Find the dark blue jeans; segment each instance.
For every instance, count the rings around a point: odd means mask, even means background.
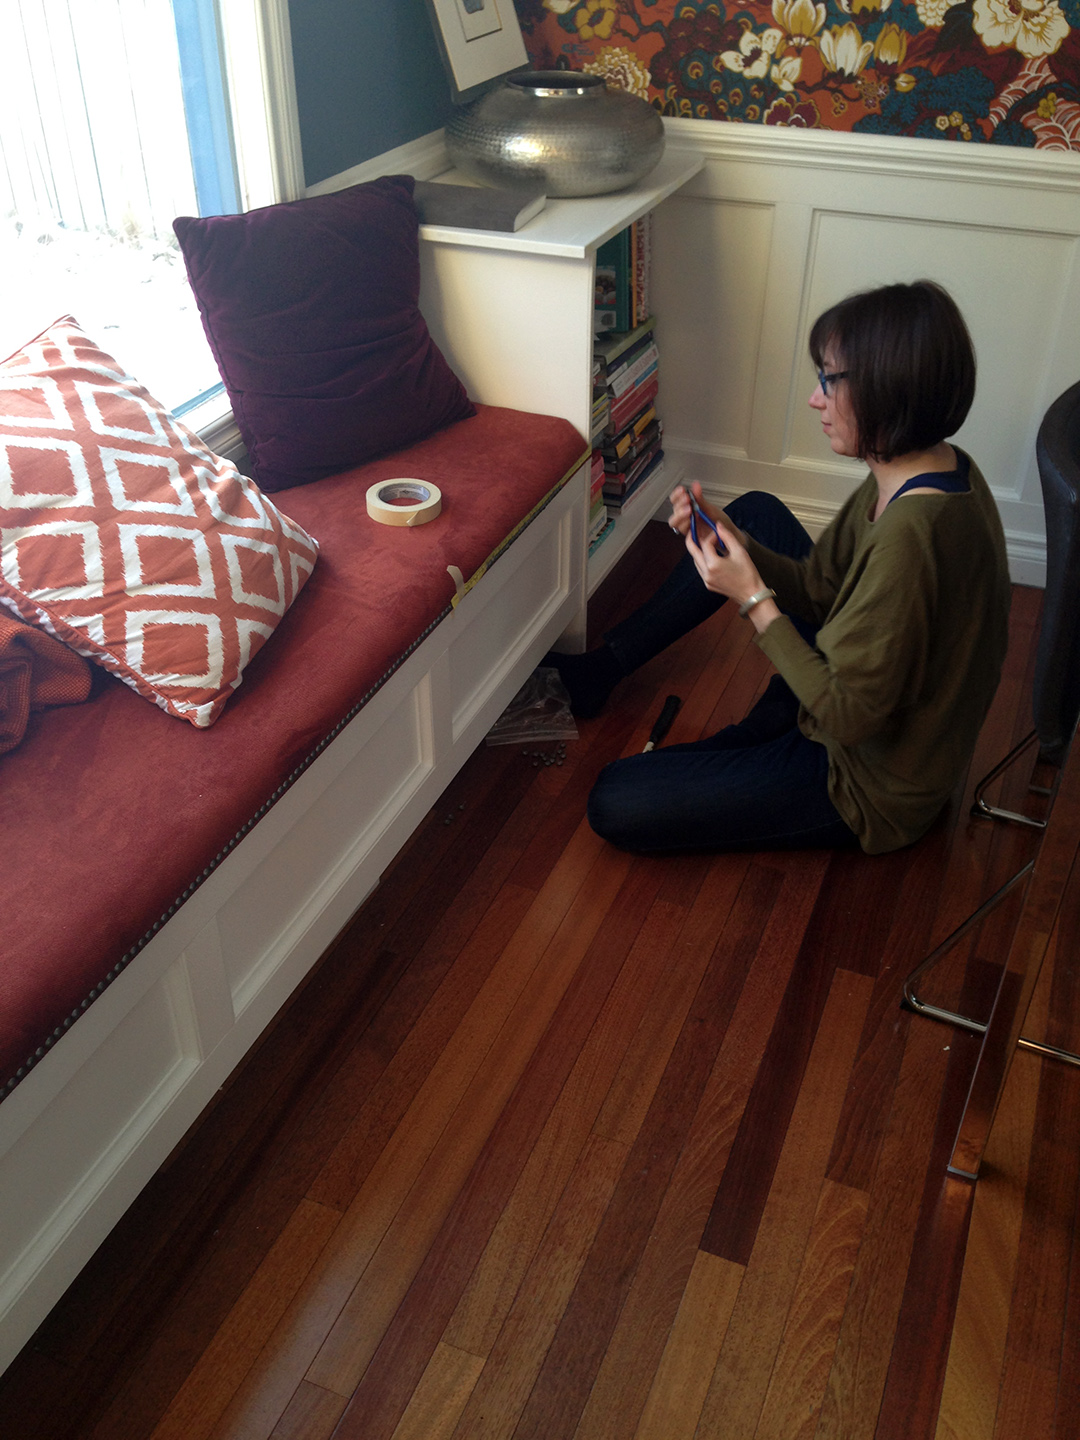
[[[616,760],[603,769],[589,797],[588,816],[594,831],[619,846],[632,851],[739,850],[854,847],[856,837],[837,812],[828,795],[828,759],[825,747],[806,738],[797,727],[798,700],[781,678],[776,675],[745,719],[705,739]],[[626,674],[639,667],[716,611],[725,600],[706,589],[688,554],[650,600],[604,637]],[[732,520],[752,537],[777,552],[801,558],[812,548],[811,538],[783,504],[768,493],[750,492],[726,507]],[[805,637],[812,640],[812,629],[799,622]]]

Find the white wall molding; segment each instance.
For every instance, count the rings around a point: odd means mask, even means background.
[[[309,196],[331,193],[390,174],[411,174],[420,179],[429,179],[447,170],[451,166],[446,150],[443,130],[439,129],[379,155],[308,187],[304,193]]]
[[[1042,500],[1034,454],[1037,429],[1048,406],[1080,373],[1080,154],[674,119],[664,121],[670,144],[698,148],[706,160],[702,171],[656,211],[653,300],[661,349],[665,446],[675,465],[721,500],[755,487],[780,495],[812,531],[828,520],[864,471],[833,456],[806,401],[815,381],[806,341],[815,316],[847,293],[928,275],[956,296],[975,339],[980,379],[971,413],[956,438],[980,466],[995,496],[1005,529],[1014,581],[1042,584],[1044,561]]]
[[[670,143],[702,152],[707,158],[758,164],[811,165],[848,173],[881,174],[896,178],[937,179],[1044,190],[1054,189],[1080,197],[1080,153],[928,140],[666,117],[663,123]]]

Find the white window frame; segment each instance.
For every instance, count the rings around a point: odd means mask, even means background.
[[[300,197],[305,193],[287,0],[218,0],[242,204],[244,210]]]
[[[241,202],[243,211],[304,196],[304,178],[287,0],[218,0],[219,12]],[[239,431],[223,397],[218,395],[183,417],[216,452],[232,457],[243,447]]]

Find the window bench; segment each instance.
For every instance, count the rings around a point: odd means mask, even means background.
[[[477,415],[384,460],[272,497],[322,545],[314,574],[214,726],[202,732],[165,714],[102,672],[87,703],[37,714],[21,746],[0,760],[0,831],[4,838],[4,882],[0,926],[0,1369],[9,1362],[346,921],[550,644],[582,614],[586,485],[582,439],[566,420],[481,405]],[[357,523],[369,484],[403,475],[428,479],[443,492],[443,515],[416,530]]]

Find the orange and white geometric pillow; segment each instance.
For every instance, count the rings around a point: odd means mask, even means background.
[[[315,566],[318,543],[280,512],[258,488],[173,417],[66,315],[0,366],[0,603],[114,673],[169,713],[201,727],[211,725],[242,678],[244,667],[271,634]]]

